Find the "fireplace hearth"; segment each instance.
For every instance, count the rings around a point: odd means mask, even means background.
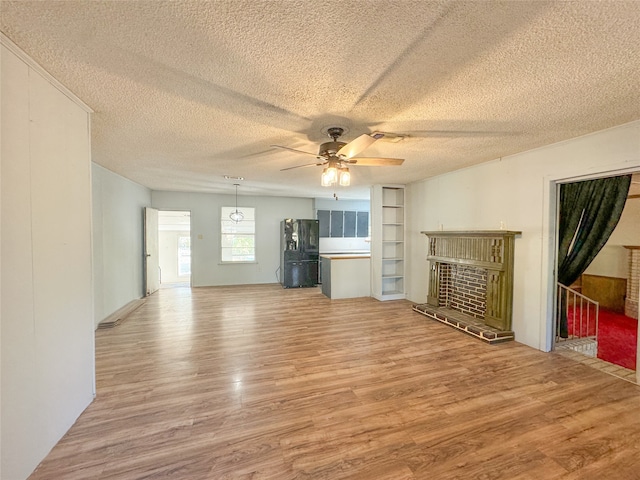
[[[429,277],[428,303],[414,306],[415,311],[489,342],[504,341],[514,338],[511,330],[512,314],[513,282],[513,264],[515,236],[522,232],[498,230],[500,231],[451,231],[423,232],[429,239],[428,259]]]

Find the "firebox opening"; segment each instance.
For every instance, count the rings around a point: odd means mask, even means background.
[[[472,266],[460,265],[445,263],[440,263],[439,267],[440,279],[440,288],[438,294],[438,302],[439,306],[451,309],[479,319],[484,319],[486,312],[487,278],[487,270]]]

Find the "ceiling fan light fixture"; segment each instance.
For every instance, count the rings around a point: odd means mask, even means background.
[[[327,187],[332,185],[329,175],[327,171],[328,169],[325,167],[323,170],[321,177],[321,186]]]
[[[329,166],[324,168],[321,178],[321,186],[330,186],[336,184],[338,180],[338,169],[335,164],[330,164]]]
[[[342,186],[349,186],[350,184],[350,173],[348,168],[345,167],[340,170],[339,175],[339,185]]]
[[[321,185],[326,187],[338,184],[341,186],[350,186],[350,173],[348,168],[338,165],[332,165],[324,168],[321,177]]]
[[[338,177],[338,170],[336,166],[335,165],[331,165],[326,169],[327,171],[327,175],[329,179],[329,180],[332,184],[335,183]]]
[[[281,171],[310,166],[324,166],[321,176],[321,186],[328,187],[337,185],[342,186],[350,186],[350,172],[346,165],[380,166],[401,165],[404,160],[394,158],[356,157],[359,153],[376,141],[386,136],[384,132],[375,132],[368,134],[362,134],[348,143],[337,141],[345,133],[345,128],[335,126],[322,129],[333,141],[321,143],[317,154],[299,150],[284,146],[276,145],[271,146],[316,157],[316,163],[302,165],[281,169]]]

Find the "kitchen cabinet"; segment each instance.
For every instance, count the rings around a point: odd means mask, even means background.
[[[369,212],[357,212],[357,218],[356,222],[357,226],[356,236],[359,238],[364,238],[369,237]]]
[[[330,236],[335,237],[342,238],[344,235],[344,218],[343,211],[331,211],[331,225]]]
[[[344,227],[343,236],[346,238],[356,238],[356,224],[357,212],[353,211],[344,211]]]
[[[317,218],[319,222],[319,235],[323,238],[331,237],[336,238],[365,238],[369,237],[369,211],[321,210],[317,210]]]

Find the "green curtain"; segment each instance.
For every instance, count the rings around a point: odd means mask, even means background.
[[[560,189],[558,267],[558,282],[566,286],[573,284],[587,268],[608,240],[619,221],[627,198],[632,175],[626,175],[566,184],[562,185]],[[561,296],[558,324],[559,335],[563,338],[568,338],[565,298]]]

